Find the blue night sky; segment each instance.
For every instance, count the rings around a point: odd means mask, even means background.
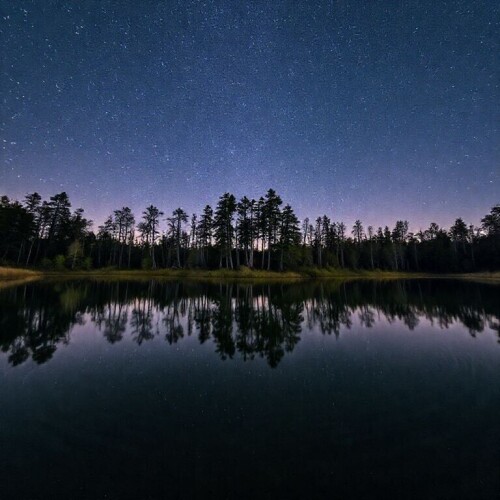
[[[114,209],[128,204],[138,217],[145,206],[154,203],[168,215],[177,206],[198,214],[206,203],[214,204],[223,191],[259,198],[271,186],[305,218],[326,214],[349,225],[358,217],[367,225],[393,225],[396,219],[409,219],[411,228],[427,227],[432,220],[448,227],[459,215],[475,225],[500,198],[499,137],[497,127],[499,112],[497,44],[499,13],[494,1],[253,1],[100,1],[1,0],[1,124],[0,193],[19,199],[36,190],[45,197],[66,190],[75,208],[81,205],[98,224]]]

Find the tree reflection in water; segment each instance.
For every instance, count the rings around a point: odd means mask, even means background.
[[[85,281],[32,283],[0,291],[0,347],[14,367],[30,359],[40,364],[50,360],[60,343],[69,343],[73,326],[91,323],[112,345],[128,336],[139,345],[160,335],[170,344],[178,343],[186,336],[197,335],[200,345],[211,340],[221,359],[231,359],[237,354],[247,361],[259,357],[265,358],[271,367],[276,367],[287,352],[291,352],[299,341],[302,330],[319,330],[322,334],[339,336],[342,330],[351,329],[356,322],[361,328],[370,328],[382,321],[390,323],[400,321],[410,330],[416,329],[423,318],[443,330],[458,322],[474,337],[486,328],[493,329],[500,338],[500,287],[485,284],[440,280],[401,280],[388,282],[363,281],[353,282],[318,281],[290,284],[239,284],[233,283],[205,284],[189,282],[97,282]]]

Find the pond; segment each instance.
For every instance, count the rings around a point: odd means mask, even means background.
[[[54,499],[275,498],[495,498],[500,488],[500,286],[438,279],[387,281],[313,281],[285,284],[256,284],[140,281],[42,281],[0,289],[0,498]]]

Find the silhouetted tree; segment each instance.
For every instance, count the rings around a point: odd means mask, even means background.
[[[169,226],[169,234],[174,242],[176,250],[176,264],[178,268],[182,267],[181,262],[181,258],[180,256],[181,252],[182,236],[183,232],[182,230],[183,224],[187,223],[188,219],[187,213],[181,208],[177,208],[172,212],[172,216],[168,218]]]
[[[237,205],[237,219],[236,232],[239,244],[244,252],[245,261],[245,265],[252,267],[251,266],[250,250],[253,246],[253,232],[254,228],[253,217],[253,212],[255,201],[251,200],[244,196]]]
[[[281,216],[280,241],[279,240],[280,254],[280,260],[279,269],[283,271],[284,265],[284,256],[289,253],[290,249],[300,244],[301,239],[300,226],[299,221],[294,212],[291,206],[288,203],[283,209]]]
[[[352,234],[358,244],[361,244],[361,242],[364,236],[364,229],[362,224],[360,220],[356,220],[353,226],[351,234]]]
[[[116,232],[116,238],[119,244],[119,251],[118,266],[122,267],[123,252],[127,245],[129,252],[128,267],[130,267],[130,257],[131,247],[130,243],[132,234],[133,234],[135,222],[135,218],[130,208],[128,207],[123,207],[122,209],[114,211],[114,219],[112,224],[113,232]]]
[[[488,215],[481,219],[482,227],[487,233],[490,236],[496,236],[500,235],[500,204],[498,204],[493,207]]]
[[[227,267],[233,269],[232,248],[234,233],[233,220],[237,206],[235,196],[229,193],[225,193],[220,197],[215,211],[214,224],[214,233],[216,244],[219,249],[220,254],[219,267],[221,267],[224,259]]]
[[[143,213],[143,221],[139,223],[138,228],[147,247],[149,247],[152,268],[156,270],[156,261],[154,248],[159,231],[158,229],[160,217],[164,215],[164,213],[154,206],[150,204]]]
[[[220,197],[215,212],[207,204],[199,218],[194,213],[188,229],[188,215],[180,208],[173,211],[167,229],[158,242],[160,218],[164,212],[152,205],[146,208],[137,227],[143,245],[136,243],[135,219],[129,206],[116,210],[93,232],[82,208],[72,211],[69,197],[64,191],[45,200],[37,193],[27,194],[22,204],[5,196],[0,197],[0,263],[11,265],[32,265],[58,269],[109,265],[124,266],[124,254],[128,252],[127,267],[152,267],[174,265],[181,267],[188,265],[215,267],[217,252],[212,250],[214,242],[219,255],[219,267],[235,268],[241,261],[251,268],[260,256],[260,266],[269,270],[311,265],[359,268],[441,272],[461,272],[475,270],[494,270],[500,268],[500,205],[496,205],[481,220],[481,228],[468,225],[459,217],[447,231],[433,223],[426,229],[411,234],[408,221],[398,220],[393,229],[379,227],[376,232],[369,225],[366,236],[361,221],[355,220],[351,238],[347,236],[344,222],[332,222],[326,214],[316,219],[313,225],[306,216],[301,225],[289,204],[281,211],[282,199],[272,188],[258,202],[243,195],[238,204],[232,194],[226,193]],[[149,256],[140,260],[146,250]],[[159,250],[161,258],[157,261],[156,254]]]
[[[213,231],[213,211],[210,205],[206,205],[201,216],[197,227],[198,239],[201,249],[202,261],[202,265],[208,265],[208,250],[212,243]]]
[[[281,199],[273,189],[269,189],[265,197],[262,209],[263,222],[262,226],[263,232],[266,236],[267,244],[267,250],[268,258],[267,269],[270,270],[271,266],[271,253],[273,245],[277,242],[280,219],[280,207],[282,203]]]

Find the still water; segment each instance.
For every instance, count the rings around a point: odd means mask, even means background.
[[[0,295],[0,499],[39,499],[287,498],[386,498],[453,499],[498,498],[500,479],[500,286],[447,280],[408,281],[343,283],[323,281],[294,284],[204,284],[192,282],[107,282],[85,281],[41,282],[3,288]]]

